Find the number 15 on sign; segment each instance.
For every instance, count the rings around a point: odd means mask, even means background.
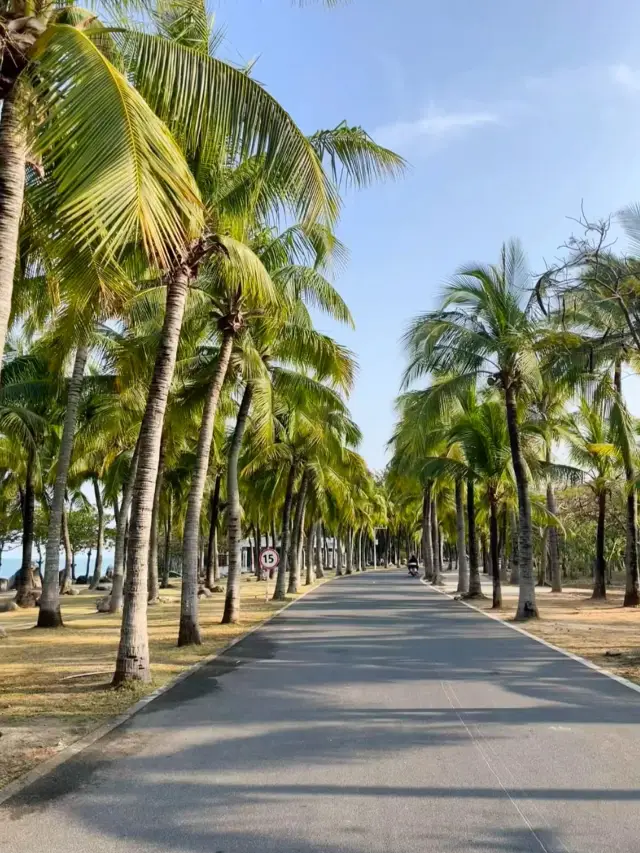
[[[268,600],[268,582],[271,572],[275,570],[279,564],[279,555],[276,549],[268,547],[261,549],[259,557],[260,568],[265,574],[266,587],[265,592],[265,600]]]

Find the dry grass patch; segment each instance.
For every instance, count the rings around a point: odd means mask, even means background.
[[[220,625],[225,593],[214,593],[212,598],[200,600],[200,622],[204,643],[199,647],[178,648],[176,644],[179,614],[180,588],[162,590],[162,603],[149,607],[148,618],[153,680],[151,684],[112,690],[110,684],[119,638],[120,616],[96,613],[94,602],[104,594],[83,590],[79,596],[64,598],[62,603],[65,628],[54,631],[34,628],[36,610],[21,610],[0,614],[0,624],[7,632],[7,638],[0,640],[0,787],[90,731],[126,710],[140,698],[170,680],[186,668],[213,654],[281,609],[282,604],[265,601],[265,584],[243,578],[241,624],[227,626]]]
[[[609,590],[607,602],[593,602],[590,597],[590,589],[567,589],[563,593],[553,594],[546,590],[538,594],[540,619],[518,624],[527,631],[555,645],[575,654],[579,655],[612,672],[640,684],[640,608],[622,608],[624,593],[619,589]],[[502,611],[490,611],[506,621],[512,621],[515,616],[517,601],[517,590],[508,587],[503,594],[504,604]],[[472,602],[481,609],[491,610],[491,599]]]

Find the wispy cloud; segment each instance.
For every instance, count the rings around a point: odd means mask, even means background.
[[[633,92],[640,92],[640,71],[635,70],[626,64],[623,63],[614,65],[609,68],[610,77],[613,82],[623,88]]]
[[[640,68],[621,62],[609,65],[602,63],[572,67],[560,67],[536,76],[527,76],[513,82],[495,98],[482,99],[479,105],[469,109],[440,108],[429,106],[413,119],[394,122],[378,128],[375,135],[376,140],[403,153],[419,152],[431,153],[441,148],[443,143],[497,125],[514,127],[541,115],[547,122],[556,117],[566,120],[567,115],[573,115],[605,105],[610,110],[620,108],[619,96],[640,96]]]
[[[421,142],[436,142],[462,135],[484,126],[499,124],[501,119],[496,112],[483,110],[463,112],[449,112],[429,108],[424,114],[414,120],[397,122],[377,129],[375,136],[376,140],[387,146],[402,149],[414,146]]]

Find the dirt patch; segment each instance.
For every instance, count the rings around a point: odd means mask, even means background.
[[[162,591],[162,603],[150,606],[148,616],[153,683],[120,690],[111,689],[110,684],[119,638],[120,616],[96,613],[95,601],[104,595],[83,590],[80,595],[62,599],[65,628],[53,631],[34,628],[37,610],[21,610],[0,614],[0,625],[8,634],[0,643],[0,788],[127,709],[139,699],[173,678],[186,668],[211,655],[281,609],[282,604],[265,601],[265,584],[246,579],[242,584],[242,622],[237,625],[220,625],[225,595],[219,593],[200,601],[200,623],[204,641],[202,647],[176,647],[180,593],[179,587]]]
[[[549,590],[540,591],[537,597],[540,619],[517,624],[529,632],[555,645],[575,654],[579,655],[612,672],[640,684],[640,608],[622,608],[624,592],[619,589],[609,590],[607,602],[591,601],[591,591],[586,588],[572,588],[560,593],[551,594]],[[503,592],[504,605],[502,611],[491,611],[491,600],[473,601],[479,609],[487,610],[507,621],[514,620],[517,604],[517,592],[515,588],[507,587]]]

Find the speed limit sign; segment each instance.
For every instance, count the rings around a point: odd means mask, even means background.
[[[264,548],[260,551],[260,568],[269,572],[277,567],[279,563],[279,555],[276,549],[270,547]]]
[[[280,561],[278,551],[274,548],[266,547],[268,548],[261,549],[259,557],[260,568],[263,573],[266,582],[265,593],[265,601],[269,600],[268,599],[269,578],[272,577]]]

